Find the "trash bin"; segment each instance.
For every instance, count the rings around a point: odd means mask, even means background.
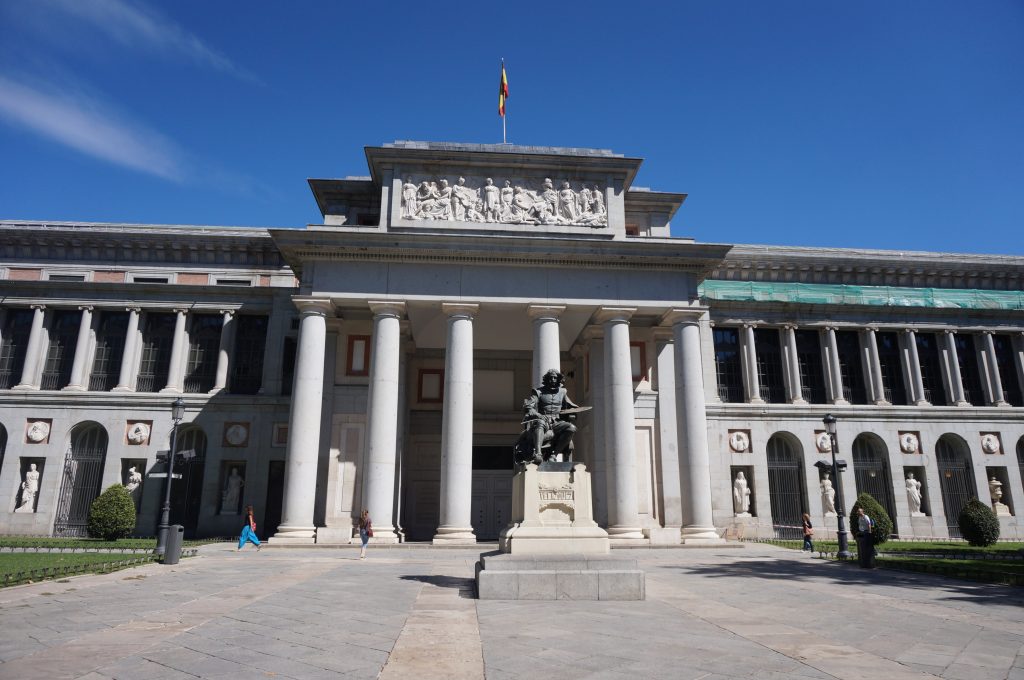
[[[180,559],[182,548],[184,527],[181,525],[171,525],[168,529],[168,533],[165,546],[165,551],[162,559],[163,564],[171,565],[178,564]]]

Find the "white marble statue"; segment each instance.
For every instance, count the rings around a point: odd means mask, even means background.
[[[997,516],[1010,516],[1009,506],[1000,502],[1003,495],[1002,488],[1002,482],[993,475],[988,482],[992,501],[993,510]]]
[[[236,467],[232,467],[229,475],[226,481],[222,497],[222,501],[221,514],[238,514],[242,487],[244,484],[244,479],[240,476]]]
[[[504,185],[500,192],[500,216],[498,221],[503,222],[512,222],[514,190],[510,181],[505,179]]]
[[[738,471],[733,487],[733,493],[734,509],[736,517],[750,517],[749,509],[751,492],[744,474],[743,471]]]
[[[36,464],[32,463],[29,467],[25,474],[24,480],[21,485],[21,502],[15,510],[16,513],[35,513],[35,501],[39,487],[39,475]]]
[[[922,485],[920,481],[915,479],[913,472],[908,472],[905,483],[911,517],[922,517],[926,515],[921,511],[922,499],[922,495],[921,491]]]
[[[483,190],[483,217],[486,222],[499,222],[501,215],[501,208],[500,191],[491,178],[486,178]]]
[[[572,190],[569,181],[564,181],[561,189],[558,194],[559,198],[558,216],[570,224],[578,222],[577,213],[577,194]]]
[[[823,511],[825,516],[836,516],[835,499],[835,490],[832,483],[829,472],[824,472],[820,483],[820,487]]]
[[[135,466],[130,466],[127,471],[125,482],[123,485],[137,504],[139,494],[141,490],[142,476]]]
[[[405,219],[415,219],[418,205],[417,196],[417,186],[406,178],[402,187],[402,203],[401,216]]]

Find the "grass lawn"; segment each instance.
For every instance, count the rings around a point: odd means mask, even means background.
[[[57,578],[73,574],[112,570],[120,567],[103,568],[103,564],[131,561],[141,564],[149,561],[147,555],[129,556],[120,554],[98,553],[79,554],[65,553],[8,553],[0,555],[0,584],[9,585],[31,581],[43,580],[47,578]]]
[[[935,542],[919,541],[888,541],[876,547],[879,552],[886,553],[899,552],[925,552],[937,555],[945,553],[965,553],[998,554],[1008,552],[1013,553],[1024,549],[1024,542],[1001,542],[985,547],[978,547],[970,546],[966,541],[939,541]],[[838,543],[834,540],[815,540],[814,544],[815,552],[821,551],[834,552],[838,550]],[[779,546],[798,550],[802,548],[802,541],[792,540],[774,540],[768,542]],[[856,543],[851,533],[849,540],[849,550],[856,551]]]

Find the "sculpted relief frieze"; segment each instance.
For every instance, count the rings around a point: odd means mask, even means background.
[[[534,225],[569,225],[603,227],[609,225],[603,190],[597,185],[562,181],[558,190],[549,177],[539,183],[535,180],[502,180],[502,186],[498,186],[492,178],[469,180],[459,177],[452,186],[447,179],[429,179],[415,180],[407,176],[402,182],[401,195],[401,218],[411,220],[429,220]]]

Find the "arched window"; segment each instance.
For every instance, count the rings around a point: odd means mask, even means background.
[[[959,436],[947,433],[941,436],[936,444],[936,453],[944,510],[950,537],[961,538],[958,523],[959,514],[968,501],[977,495],[971,464],[971,455],[967,443]]]
[[[788,434],[778,433],[770,438],[767,444],[767,453],[769,493],[773,525],[777,538],[798,538],[802,536],[802,514],[806,508],[804,479],[802,457],[797,441]]]
[[[1023,484],[1024,482],[1024,435],[1018,441],[1016,448],[1016,452],[1019,471]],[[4,443],[6,443],[6,434],[4,434]]]
[[[857,493],[868,493],[884,508],[893,522],[893,531],[898,534],[897,521],[886,447],[880,438],[872,434],[862,433],[855,438],[852,449],[855,480]]]
[[[190,538],[195,536],[201,508],[207,438],[203,430],[197,426],[179,427],[177,438],[176,453],[193,451],[195,455],[189,458],[176,457],[175,472],[181,474],[181,478],[174,481],[172,495],[170,524],[180,524],[184,527],[186,536]]]
[[[72,429],[70,446],[65,457],[62,481],[57,503],[54,531],[55,536],[86,536],[90,506],[95,498],[100,494],[103,468],[107,450],[108,438],[106,430],[96,422],[85,422]]]
[[[0,470],[2,470],[6,448],[8,438],[6,430],[3,425],[0,425]],[[1018,452],[1022,449],[1018,446]]]

